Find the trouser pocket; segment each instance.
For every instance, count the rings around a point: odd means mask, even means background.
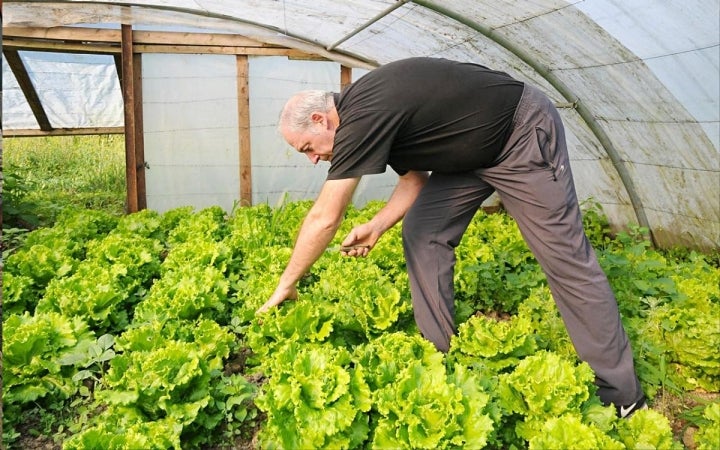
[[[535,129],[538,148],[541,156],[543,167],[550,171],[553,176],[553,180],[557,182],[557,168],[554,159],[553,151],[554,147],[551,137],[542,127],[536,127]]]

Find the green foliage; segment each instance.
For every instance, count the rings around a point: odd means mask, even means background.
[[[372,446],[379,448],[407,448],[430,449],[464,447],[483,448],[493,430],[493,420],[483,411],[490,397],[479,388],[479,381],[471,372],[461,369],[454,372],[449,378],[443,363],[427,364],[417,361],[409,361],[407,366],[400,370],[393,382],[380,389],[375,395],[375,406],[379,416],[372,440]]]
[[[665,449],[674,449],[679,450],[683,448],[682,444],[673,440],[672,430],[667,418],[661,414],[653,410],[648,409],[635,412],[629,419],[618,422],[617,428],[620,439],[628,449],[646,448]]]
[[[369,430],[367,411],[371,405],[369,388],[363,379],[362,368],[352,366],[349,351],[327,345],[303,345],[288,343],[268,365],[268,371],[272,376],[256,400],[258,407],[267,413],[267,422],[260,435],[260,445],[264,448],[354,448],[366,440]]]
[[[583,215],[583,226],[587,237],[594,248],[602,248],[611,243],[612,239],[608,220],[604,213],[600,204],[591,197],[580,204]]]
[[[182,449],[179,432],[181,428],[174,419],[169,417],[154,421],[145,419],[135,411],[129,411],[127,419],[119,422],[108,411],[98,415],[94,425],[72,436],[63,443],[63,450],[143,449],[154,450],[173,449],[178,450]],[[133,418],[132,413],[137,414]]]
[[[77,372],[77,368],[68,357],[81,349],[89,347],[95,340],[85,321],[79,317],[69,318],[56,313],[45,313],[12,315],[3,321],[3,400],[5,405],[17,403],[28,404],[46,396],[64,399],[78,391],[78,384],[73,378]]]
[[[142,322],[161,321],[178,318],[188,320],[192,320],[204,315],[211,316],[225,308],[225,301],[229,287],[228,282],[221,271],[213,267],[207,267],[200,269],[185,265],[182,269],[169,272],[153,284],[145,300],[135,308],[135,321]]]
[[[503,408],[510,413],[517,413],[525,416],[541,418],[546,417],[558,417],[564,413],[579,409],[595,392],[594,384],[595,376],[591,368],[585,362],[575,365],[574,361],[569,361],[552,352],[541,351],[522,360],[512,372],[500,376],[499,394]]]
[[[16,275],[11,272],[4,271],[2,277],[2,294],[3,318],[7,317],[12,314],[21,314],[25,311],[34,310],[37,299],[37,291],[34,287],[34,279],[25,275]]]
[[[436,366],[442,363],[443,355],[428,341],[417,335],[411,335],[401,332],[384,334],[357,348],[353,356],[364,369],[365,379],[373,393],[396,380],[400,371],[404,369],[410,361],[416,361],[426,366]]]
[[[487,215],[480,210],[477,220],[471,223],[456,251],[457,264],[455,269],[456,303],[466,303],[470,310],[479,310],[487,312],[496,311],[515,313],[520,304],[532,290],[546,283],[542,270],[525,243],[515,222],[506,214],[497,214]],[[462,322],[467,317],[459,317]]]
[[[552,351],[568,358],[576,358],[576,354],[566,328],[553,299],[549,289],[546,285],[532,291],[519,307],[517,317],[523,317],[530,321],[532,330],[539,348]]]
[[[31,229],[40,225],[40,219],[37,214],[38,205],[33,201],[28,199],[29,194],[34,187],[28,182],[25,174],[15,168],[11,168],[5,167],[2,174],[2,206],[3,228],[22,228]]]
[[[206,412],[202,425],[209,430],[216,428],[218,424],[224,424],[223,438],[230,439],[239,436],[248,440],[251,436],[247,436],[248,428],[255,425],[259,414],[254,402],[258,392],[258,387],[239,374],[233,374],[221,377],[221,381],[214,385],[212,394],[213,402]]]
[[[7,222],[6,208],[38,218],[36,223],[19,223],[24,228],[32,229],[36,226],[53,226],[58,215],[68,208],[75,208],[104,210],[116,216],[124,212],[125,190],[125,162],[124,139],[122,135],[105,135],[101,136],[62,136],[27,138],[7,138],[3,140],[3,175],[6,183],[3,188],[3,217]],[[9,181],[7,173],[14,174],[15,179]]]
[[[695,435],[695,440],[698,450],[714,450],[720,442],[720,402],[717,401],[704,407],[703,416],[703,420],[700,424],[698,432]]]
[[[640,377],[645,383],[647,393],[652,397],[659,387],[666,387],[679,392],[685,389],[701,388],[712,391],[720,390],[720,356],[714,349],[720,348],[720,278],[720,268],[709,263],[708,257],[692,252],[679,260],[669,260],[662,252],[651,249],[642,229],[637,229],[632,233],[620,233],[615,241],[599,254],[599,259],[614,289],[633,344]]]
[[[371,442],[375,448],[483,448],[493,432],[493,422],[486,410],[491,397],[483,391],[483,381],[474,373],[458,365],[447,371],[442,353],[438,352],[432,344],[419,336],[396,332],[382,335],[357,349],[354,356],[373,394],[372,422],[377,424]]]
[[[112,433],[128,432],[133,439],[139,439],[138,431],[147,426],[160,429],[160,444],[179,448],[179,442],[192,442],[196,445],[210,440],[203,430],[213,429],[222,419],[234,421],[238,417],[254,417],[253,409],[242,403],[256,391],[235,377],[223,378],[220,372],[224,360],[228,358],[234,337],[212,320],[202,320],[194,322],[181,321],[153,322],[130,329],[117,339],[116,349],[119,353],[111,361],[100,390],[95,393],[96,399],[107,407],[102,414],[103,419],[119,425],[109,428],[104,425],[94,425],[84,430],[76,445],[112,438]],[[159,444],[149,440],[147,445],[153,448]],[[129,441],[120,445],[129,445],[134,441]],[[245,408],[244,416],[240,409]]]
[[[163,249],[160,241],[114,232],[101,239],[88,242],[85,259],[77,265],[76,271],[69,276],[55,279],[48,284],[44,297],[38,302],[37,311],[56,311],[68,316],[84,316],[95,330],[102,332],[114,332],[122,330],[128,325],[133,305],[137,303],[154,278],[160,273],[160,255]]]
[[[69,210],[59,215],[55,226],[29,232],[18,248],[7,254],[4,276],[4,444],[10,449],[28,422],[41,423],[32,431],[52,436],[67,449],[112,448],[230,448],[253,439],[264,448],[591,448],[677,447],[666,419],[641,411],[629,421],[616,419],[614,408],[603,406],[595,394],[594,375],[586,364],[579,362],[541,272],[511,219],[502,214],[476,216],[457,251],[455,280],[457,333],[446,356],[420,336],[414,324],[398,226],[383,236],[368,258],[352,259],[327,251],[299,283],[299,298],[258,317],[254,311],[267,300],[290,257],[294,237],[311,203],[297,202],[271,208],[266,205],[236,209],[230,216],[216,206],[196,212],[188,206],[159,214],[150,210],[121,217],[101,212]],[[718,390],[720,273],[713,255],[654,251],[640,228],[613,239],[599,215],[585,214],[602,263],[613,284],[635,353],[641,382],[651,397],[661,388]],[[698,445],[708,447],[717,436],[718,411],[714,405],[697,413]],[[383,204],[374,202],[362,209],[350,208],[333,246],[353,226],[368,220]]]
[[[622,450],[626,448],[622,443],[614,439],[592,424],[584,423],[579,415],[567,413],[558,417],[549,418],[541,427],[540,431],[529,440],[529,449],[561,449],[566,448],[571,449],[575,448],[605,450]],[[631,449],[640,447],[627,447]]]
[[[537,337],[533,334],[530,320],[524,316],[518,315],[506,321],[501,321],[482,315],[477,315],[460,325],[457,336],[453,339],[448,358],[451,360],[456,359],[459,363],[469,366],[484,367],[495,373],[507,368],[516,366],[522,359],[535,353],[538,347],[537,342]]]
[[[68,244],[68,240],[62,236],[50,236],[50,233],[41,233],[48,237],[44,243],[33,244],[32,240],[26,241],[22,247],[7,258],[3,272],[3,286],[7,285],[9,290],[8,312],[34,311],[39,298],[43,295],[48,283],[62,278],[73,273],[79,262],[75,256],[78,252],[74,248],[76,244]],[[32,239],[37,237],[34,235],[42,232],[40,230],[31,234]]]
[[[325,300],[335,307],[336,327],[345,330],[354,330],[362,333],[368,338],[390,330],[409,312],[411,307],[406,284],[398,285],[396,280],[389,277],[379,268],[365,259],[360,259],[347,261],[338,255],[327,260],[321,265],[322,269],[317,272],[318,280],[305,289],[312,298]]]

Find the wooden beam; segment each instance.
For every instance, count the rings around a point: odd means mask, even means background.
[[[41,130],[47,132],[52,130],[53,128],[43,107],[36,90],[29,76],[25,66],[17,51],[3,48],[3,53],[7,62],[13,73],[26,99]]]
[[[239,35],[231,34],[203,33],[175,32],[141,31],[134,31],[134,45],[146,44],[185,45],[245,47],[280,47],[272,44],[269,44]]]
[[[239,147],[240,192],[240,206],[252,206],[252,171],[250,129],[249,88],[249,68],[248,57],[245,55],[238,55],[236,59],[237,63],[237,88]]]
[[[226,46],[175,45],[136,44],[135,47],[137,52],[142,53],[165,53],[188,54],[217,54],[240,55],[275,56],[286,56],[298,59],[308,59],[302,51],[293,49],[265,47],[248,47]],[[325,58],[314,57],[311,59],[320,60],[326,60]]]
[[[124,127],[88,127],[86,128],[55,128],[49,131],[45,131],[40,129],[3,129],[1,134],[5,137],[29,137],[52,136],[79,135],[91,135],[114,134],[124,134]]]
[[[255,40],[244,36],[232,34],[144,31],[133,31],[133,44],[135,53],[187,53],[236,54],[286,56],[294,59],[327,60],[327,58],[297,50]],[[101,54],[121,54],[122,30],[85,28],[81,27],[55,27],[51,28],[29,27],[4,27],[3,32],[3,45],[7,48],[17,50]]]
[[[124,82],[123,87],[125,134],[126,172],[127,193],[126,212],[131,213],[138,211],[137,179],[136,142],[136,131],[134,79],[132,28],[130,25],[122,25],[122,70]]]
[[[274,44],[269,44],[240,35],[233,34],[215,33],[174,32],[133,30],[133,41],[135,46],[142,44],[198,45],[205,46],[274,47],[281,47]],[[4,38],[24,38],[36,40],[72,42],[111,43],[119,45],[122,39],[121,30],[78,27],[54,27],[50,28],[34,27],[3,27],[3,34]]]
[[[3,37],[19,37],[48,40],[73,41],[102,42],[111,42],[119,44],[121,41],[121,30],[115,29],[80,27],[3,27]]]
[[[120,53],[120,45],[101,44],[86,42],[72,42],[56,41],[9,37],[3,37],[3,47],[16,50],[54,52],[92,54],[107,54]]]
[[[286,56],[293,59],[312,60],[328,60],[325,58],[307,54],[300,50],[278,47],[244,46],[188,45],[184,43],[178,44],[140,44],[134,43],[134,52],[139,53],[165,53],[188,54],[225,54],[234,55],[243,54],[265,56]],[[121,54],[121,49],[119,45],[89,43],[36,40],[21,38],[3,38],[3,47],[14,51],[37,51],[63,53],[96,54]]]
[[[133,69],[134,77],[132,81],[134,88],[134,109],[135,131],[135,141],[137,197],[138,209],[147,209],[146,177],[146,165],[144,157],[144,128],[143,107],[142,74],[142,54],[135,53],[133,56]]]

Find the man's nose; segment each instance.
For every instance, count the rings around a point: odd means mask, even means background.
[[[311,162],[311,163],[315,165],[318,163],[319,157],[320,156],[310,153],[306,153],[306,155]]]

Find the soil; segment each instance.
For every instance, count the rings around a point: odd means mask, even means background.
[[[698,390],[692,392],[686,393],[681,396],[674,395],[661,391],[655,398],[652,403],[652,408],[669,418],[673,433],[676,439],[681,442],[689,450],[695,450],[697,447],[694,440],[694,434],[699,430],[687,419],[687,413],[697,407],[708,403],[720,399],[720,393]]]

